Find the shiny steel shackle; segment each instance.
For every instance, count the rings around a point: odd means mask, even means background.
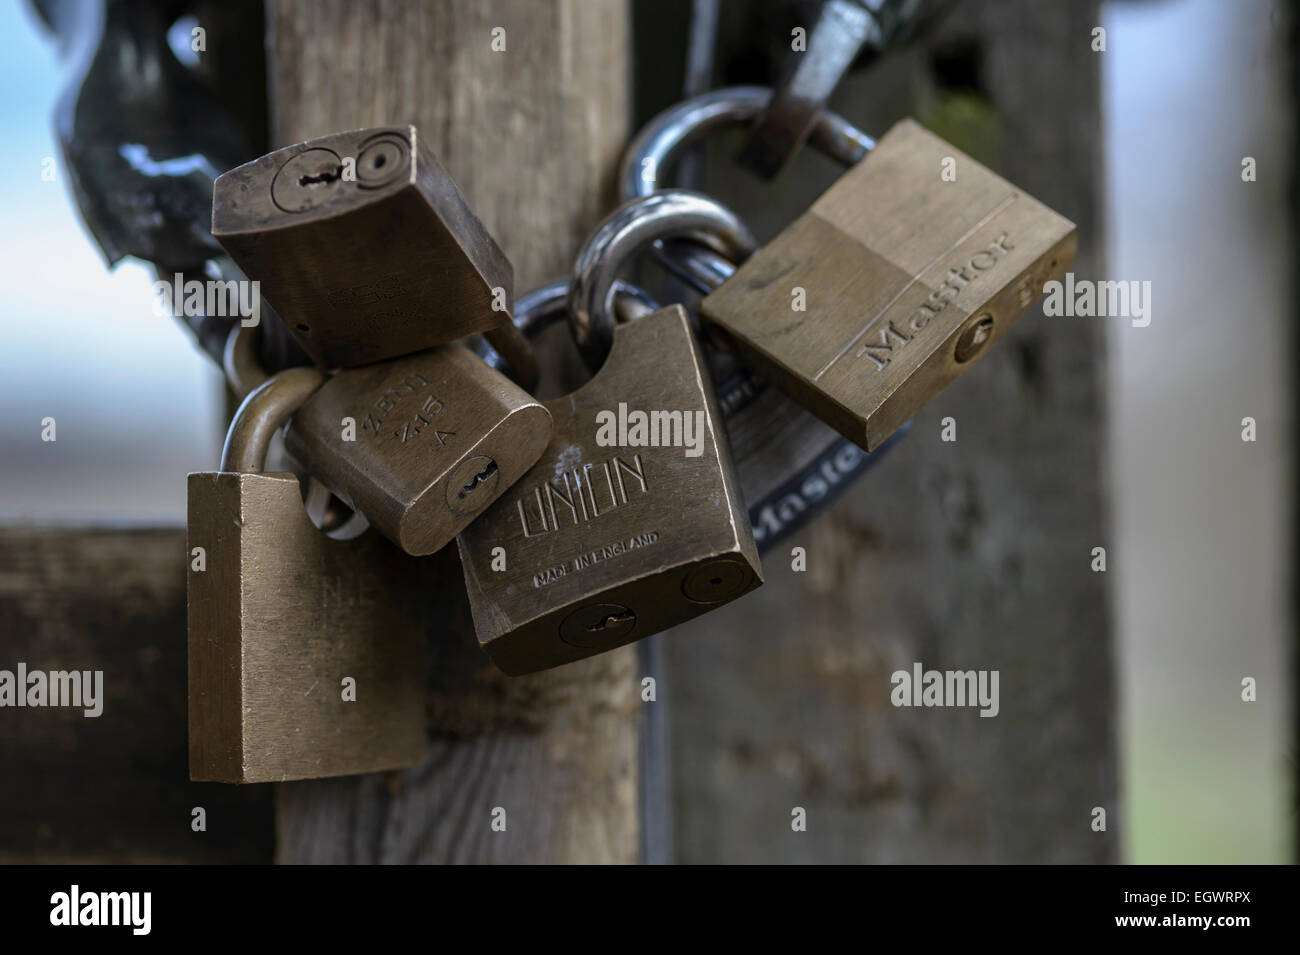
[[[568,279],[556,279],[521,296],[515,301],[514,324],[525,338],[531,338],[543,329],[568,317],[570,284]],[[618,278],[614,284],[615,303],[621,320],[628,320],[641,314],[657,310],[660,306],[648,292],[633,283]],[[509,365],[498,357],[494,360],[489,359],[489,363],[496,367]]]
[[[524,338],[530,340],[546,328],[568,318],[570,283],[569,279],[557,279],[529,291],[515,300],[513,319],[515,327]],[[627,321],[656,310],[661,307],[647,291],[632,283],[618,278],[614,284],[615,303],[619,321]],[[489,345],[477,349],[486,364],[513,378],[510,361]]]
[[[627,285],[619,282],[618,273],[636,253],[663,239],[687,239],[706,245],[733,262],[743,262],[757,247],[756,240],[741,220],[721,203],[701,194],[678,190],[664,190],[626,202],[609,215],[591,234],[576,258],[569,296],[569,315],[572,334],[590,368],[600,367],[612,343],[618,292]]]
[[[676,104],[648,121],[632,141],[624,154],[619,177],[621,195],[625,200],[654,194],[665,180],[664,171],[670,169],[683,152],[717,130],[748,126],[760,119],[774,94],[771,88],[759,86],[736,86],[715,90]],[[743,259],[718,254],[716,249],[704,248],[696,241],[668,241],[656,244],[655,254],[670,272],[704,295],[725,281]],[[875,145],[874,139],[835,112],[822,109],[808,141],[826,156],[847,166],[860,161]]]
[[[716,130],[747,125],[759,119],[772,97],[772,89],[760,86],[737,86],[723,88],[686,100],[662,112],[648,122],[630,143],[623,159],[619,177],[621,196],[625,199],[652,194],[659,188],[663,170],[670,167],[683,151]],[[828,110],[822,110],[809,138],[811,144],[829,157],[847,166],[856,163],[875,147],[875,140],[838,114]]]

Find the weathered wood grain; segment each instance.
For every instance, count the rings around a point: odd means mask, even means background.
[[[136,530],[0,529],[0,668],[13,671],[20,660],[31,669],[103,670],[103,714],[88,719],[79,708],[0,709],[0,862],[270,862],[272,855],[273,817],[270,789],[188,781],[185,530]],[[192,809],[205,808],[207,831],[192,831]]]
[[[613,172],[627,135],[628,75],[626,4],[612,0],[453,0],[275,1],[268,16],[273,135],[276,147],[346,128],[413,122],[515,266],[516,294],[567,272],[577,245],[613,201]],[[402,774],[286,784],[278,791],[278,858],[285,862],[633,862],[638,856],[637,791],[638,676],[635,650],[627,648],[537,676],[509,679],[494,671],[475,647],[455,644],[451,625],[436,647],[431,723],[433,738],[425,764]],[[490,828],[495,807],[506,809],[504,833]],[[505,51],[492,50],[495,28],[504,29]]]
[[[966,375],[916,417],[911,434],[827,515],[765,558],[765,588],[668,636],[662,684],[671,701],[676,844],[684,862],[1114,862],[1119,828],[1111,625],[1105,576],[1089,571],[1090,548],[1105,544],[1102,322],[1045,319],[1036,307]],[[989,0],[963,3],[935,38],[847,82],[832,105],[875,135],[909,114],[1078,224],[1078,274],[1096,274],[1103,244],[1098,57],[1088,44],[1098,5]],[[736,142],[720,142],[705,180],[766,236],[806,208],[834,174],[823,162],[801,158],[775,187],[759,191],[730,165]],[[901,709],[890,705],[890,674],[917,661],[936,669],[999,669],[1001,710],[997,718],[981,718],[971,709]],[[791,571],[789,548],[806,547],[808,572]],[[1093,806],[1107,807],[1109,832],[1090,830]],[[940,441],[940,421],[956,418],[957,442]],[[807,809],[807,832],[791,831],[791,809]],[[723,24],[738,15],[730,3]]]

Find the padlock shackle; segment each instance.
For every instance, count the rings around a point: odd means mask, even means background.
[[[561,279],[553,281],[530,291],[516,299],[514,313],[514,323],[521,334],[530,339],[534,337],[546,328],[567,316],[569,285],[568,280]]]
[[[665,190],[628,201],[612,212],[594,231],[577,255],[570,290],[569,313],[572,334],[590,368],[599,368],[612,345],[619,271],[640,251],[663,239],[688,239],[714,249],[733,262],[743,262],[757,247],[757,242],[743,222],[729,208],[704,195],[683,190]]]
[[[547,327],[567,317],[569,304],[570,282],[566,279],[557,279],[533,290],[520,297],[516,302],[514,318],[515,325],[524,336],[531,339]],[[615,302],[620,314],[636,310],[642,313],[658,310],[661,306],[646,290],[631,282],[617,278],[614,284]]]
[[[514,326],[525,339],[531,340],[548,327],[568,317],[570,282],[566,279],[557,279],[532,290],[516,299],[514,310]],[[617,278],[614,284],[615,303],[620,321],[629,320],[642,314],[658,310],[661,306],[646,290],[631,282]],[[482,356],[488,365],[513,377],[513,369],[509,358],[490,346]]]
[[[260,325],[247,327],[237,321],[228,333],[222,356],[222,366],[228,385],[240,402],[250,393],[266,381],[268,377],[258,358],[259,334]]]
[[[702,295],[707,295],[719,287],[734,274],[739,265],[714,249],[690,239],[678,239],[657,243],[655,250],[657,260],[673,276]]]
[[[293,367],[273,375],[247,395],[236,410],[225,440],[220,471],[225,472],[261,473],[272,436],[324,381],[326,377],[314,368]]]
[[[531,345],[521,332],[516,324],[507,324],[497,328],[484,331],[483,337],[496,353],[502,357],[510,371],[510,376],[524,391],[534,392],[540,377],[540,369]]]
[[[735,86],[715,90],[680,102],[656,115],[642,127],[625,152],[619,176],[621,194],[625,200],[648,195],[673,185],[666,174],[685,151],[716,131],[756,124],[764,117],[775,93],[771,88],[760,86]],[[696,242],[677,241],[656,243],[655,256],[674,276],[705,295],[728,278],[740,260],[728,258]],[[875,140],[836,112],[822,108],[808,138],[815,149],[846,166],[853,165],[875,147]]]
[[[663,174],[687,148],[717,130],[751,124],[762,116],[773,96],[773,89],[761,86],[736,86],[718,89],[683,101],[658,114],[643,126],[625,152],[619,177],[621,195],[625,199],[648,195],[668,184]],[[808,141],[825,155],[847,166],[856,163],[876,145],[873,138],[833,111],[822,109]]]

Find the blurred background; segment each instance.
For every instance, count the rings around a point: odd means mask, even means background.
[[[1117,853],[1125,862],[1289,862],[1295,857],[1297,751],[1294,733],[1294,302],[1285,290],[1295,266],[1293,23],[1281,0],[1115,2],[1100,5],[1099,122],[1073,119],[1066,135],[1100,157],[1096,218],[1105,240],[1086,265],[1096,277],[1152,282],[1153,321],[1143,329],[1119,319],[1023,319],[1050,337],[1062,322],[1104,322],[1103,449],[1065,463],[1064,474],[1103,474],[1113,650],[1097,650],[1115,675],[1110,711],[1118,761]],[[151,310],[151,272],[130,261],[109,272],[74,210],[50,123],[62,77],[55,51],[25,3],[0,5],[0,125],[10,138],[0,157],[0,201],[9,225],[0,242],[0,471],[0,522],[11,528],[44,525],[179,525],[185,517],[185,473],[216,466],[226,408],[221,376],[181,327]],[[911,67],[886,64],[847,83],[835,106],[879,134],[866,120]],[[934,102],[925,122],[975,130],[965,148],[979,156],[980,116],[969,100]],[[677,790],[678,846],[688,859],[701,837],[693,828],[691,794]],[[881,475],[893,460],[863,479],[877,501],[908,474]],[[691,725],[689,699],[674,738],[715,731]],[[57,419],[58,442],[39,442],[40,421]],[[961,394],[927,411],[936,420],[961,406]],[[720,786],[744,784],[744,776],[715,766]],[[1257,701],[1242,703],[1241,680],[1257,680]],[[1255,418],[1257,441],[1241,441],[1242,418]],[[10,634],[0,633],[0,667],[11,661]],[[1255,158],[1257,180],[1242,182],[1242,159]],[[709,617],[698,632],[738,627]],[[674,761],[675,778],[695,765],[688,755]],[[907,440],[921,442],[928,417]],[[996,59],[973,68],[996,71]],[[51,158],[56,176],[41,177]]]
[[[1293,862],[1296,750],[1292,733],[1294,641],[1293,486],[1295,306],[1285,289],[1294,271],[1294,96],[1286,4],[1186,2],[1104,4],[1112,45],[1102,64],[1110,273],[1153,281],[1155,318],[1149,328],[1111,326],[1109,377],[1112,523],[1120,550],[1112,579],[1116,597],[1124,791],[1132,815],[1125,856],[1135,862]],[[1270,171],[1251,184],[1240,180],[1245,155]],[[1240,677],[1258,680],[1258,703],[1241,705]],[[1262,424],[1255,444],[1240,441],[1243,417]]]

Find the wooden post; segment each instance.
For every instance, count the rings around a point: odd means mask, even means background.
[[[514,264],[516,294],[568,272],[577,245],[613,202],[613,174],[627,137],[629,59],[627,10],[620,0],[325,0],[274,0],[268,17],[273,147],[348,128],[413,122]],[[630,647],[537,676],[508,680],[476,653],[438,644],[432,703],[434,737],[424,764],[408,773],[285,784],[279,788],[277,809],[278,859],[283,862],[635,862],[638,856],[638,716],[636,652]],[[505,831],[492,828],[496,809],[504,810]]]
[[[1107,580],[1090,569],[1092,547],[1105,546],[1103,323],[1051,321],[1035,307],[966,375],[916,417],[911,434],[828,513],[765,556],[765,587],[677,631],[666,644],[666,683],[671,686],[677,846],[681,862],[1114,862],[1118,855],[1116,699]],[[1104,246],[1100,149],[1100,58],[1088,42],[1099,15],[1095,1],[1059,7],[1028,0],[962,4],[935,35],[846,82],[831,105],[875,135],[909,114],[1077,223],[1080,245],[1075,274],[1097,275]],[[988,719],[968,709],[901,709],[890,705],[891,674],[920,662],[928,669],[1000,670],[1000,712]],[[828,184],[807,158],[756,202],[753,182],[734,173],[729,150],[720,148],[705,181],[765,236],[786,223]],[[723,44],[753,43],[739,0],[723,11]],[[792,572],[790,548],[806,548],[807,572]],[[940,441],[941,421],[956,418],[957,442]],[[790,826],[794,807],[807,810],[806,832]],[[1107,810],[1107,831],[1094,831],[1094,806]]]

